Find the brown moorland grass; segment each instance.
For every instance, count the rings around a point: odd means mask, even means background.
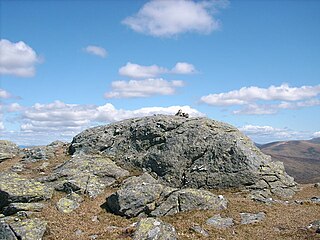
[[[223,195],[228,199],[229,204],[227,209],[221,212],[206,210],[208,211],[196,211],[180,213],[173,216],[160,217],[161,219],[173,225],[176,229],[180,239],[237,239],[241,240],[254,239],[281,240],[320,239],[320,235],[308,230],[306,227],[309,223],[320,218],[320,204],[276,204],[268,205],[251,201],[246,197],[246,193],[231,191],[213,191],[214,193]],[[103,194],[94,199],[84,196],[84,200],[79,208],[68,214],[62,213],[57,210],[56,205],[58,200],[67,194],[55,191],[52,198],[47,203],[47,207],[40,213],[39,217],[44,219],[49,223],[43,240],[89,240],[91,235],[96,235],[97,239],[130,239],[134,231],[132,224],[138,221],[138,218],[128,219],[109,213],[101,207],[105,202],[106,197],[117,189],[110,187],[105,190]],[[49,173],[58,165],[69,159],[67,156],[61,156],[61,158],[51,159],[48,166],[43,170],[39,171],[40,163],[30,163],[26,165],[27,170],[19,174],[29,178],[36,178]],[[206,225],[206,220],[219,212],[224,217],[232,217],[235,221],[235,226],[227,229],[219,229]],[[313,186],[313,184],[300,185],[300,191],[289,201],[300,200],[305,200],[315,196],[320,196],[320,189]],[[240,213],[245,212],[256,213],[261,211],[266,212],[266,219],[258,223],[246,225],[240,225]],[[0,163],[0,171],[7,170],[14,164],[18,163],[19,159],[18,158]],[[208,232],[211,236],[207,238],[189,228],[195,225],[199,225]]]

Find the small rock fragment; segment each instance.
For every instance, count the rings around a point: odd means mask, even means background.
[[[264,212],[260,212],[256,214],[252,213],[240,213],[241,219],[241,224],[247,224],[256,223],[261,221],[265,218],[266,214]]]
[[[219,215],[221,214],[217,214],[210,218],[206,221],[207,224],[213,226],[217,228],[226,228],[230,227],[234,225],[233,219],[228,217],[227,218],[223,218]]]

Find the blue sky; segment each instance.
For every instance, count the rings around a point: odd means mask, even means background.
[[[229,123],[237,127],[258,143],[280,140],[307,139],[320,136],[320,14],[320,1],[191,1],[184,0],[140,1],[97,1],[15,1],[1,0],[0,86],[1,112],[0,130],[2,139],[8,139],[23,145],[46,144],[57,139],[70,141],[74,135],[88,127],[112,122],[132,117],[151,115],[156,113],[173,114],[180,108],[194,116],[204,116]]]

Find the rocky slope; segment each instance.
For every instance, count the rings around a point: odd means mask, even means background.
[[[128,120],[87,130],[76,136],[70,144],[57,141],[46,146],[20,149],[14,144],[6,141],[0,141],[0,156],[5,156],[0,163],[0,239],[24,240],[79,239],[189,239],[216,238],[218,234],[233,239],[237,230],[240,234],[237,239],[247,239],[246,230],[258,238],[265,234],[286,236],[281,232],[268,234],[262,231],[250,231],[250,225],[263,223],[261,230],[274,228],[273,223],[281,223],[273,215],[275,208],[281,215],[284,208],[294,219],[304,211],[309,214],[299,217],[298,223],[289,226],[297,233],[285,239],[299,239],[306,236],[316,236],[318,230],[317,215],[320,199],[315,193],[320,188],[314,187],[308,195],[307,199],[280,200],[276,197],[291,198],[297,190],[296,184],[291,177],[286,174],[281,163],[271,162],[269,157],[260,152],[249,139],[232,126],[204,118],[187,118],[179,116],[156,116]],[[268,218],[273,224],[266,223]]]

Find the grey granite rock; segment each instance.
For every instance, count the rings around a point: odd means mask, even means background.
[[[218,196],[206,190],[192,189],[179,189],[168,187],[163,185],[153,178],[148,173],[144,173],[141,177],[132,177],[126,180],[121,188],[107,198],[106,204],[108,209],[112,212],[116,214],[128,217],[143,216],[161,216],[172,215],[182,211],[199,210],[205,210],[210,209],[221,210],[227,208],[227,200],[221,195]]]
[[[240,213],[241,219],[241,224],[247,224],[256,223],[261,221],[265,219],[266,214],[264,212],[261,212],[257,213]]]
[[[53,189],[52,189],[37,181],[24,178],[20,176],[16,173],[8,172],[1,172],[0,177],[0,209],[12,203],[23,202],[21,203],[34,202],[38,202],[38,201],[50,199],[52,195]]]
[[[36,218],[34,219],[26,219],[21,221],[9,223],[11,227],[15,233],[19,238],[17,239],[28,240],[42,240],[42,238],[45,232],[47,227],[47,223],[44,221]]]
[[[206,222],[208,225],[213,226],[217,228],[226,228],[230,227],[234,225],[233,219],[228,217],[227,218],[223,218],[219,215],[221,214],[218,214],[208,219]]]
[[[273,194],[282,197],[289,197],[293,195],[296,189],[296,184],[292,178],[286,174],[283,164],[279,162],[271,162],[271,157],[263,154],[252,142],[252,141],[235,128],[227,124],[205,118],[187,118],[176,116],[155,115],[157,116],[146,117],[126,120],[112,124],[88,129],[75,136],[70,147],[70,153],[104,154],[111,157],[122,166],[126,166],[127,170],[144,168],[150,173],[156,174],[162,182],[172,187],[209,188],[247,188],[255,192],[269,196]]]
[[[4,140],[0,140],[0,163],[4,161],[12,158],[19,155],[20,154],[20,150],[18,146],[14,143],[9,141]]]
[[[43,209],[45,205],[42,203],[10,203],[8,206],[4,207],[3,212],[4,215],[9,216],[7,215],[12,215],[18,212],[22,211],[39,212]]]
[[[9,224],[2,222],[0,222],[0,240],[18,240],[18,239],[12,230]]]
[[[139,221],[137,225],[137,228],[134,234],[133,239],[134,240],[174,240],[178,239],[177,234],[174,227],[170,224],[166,223],[159,219],[149,218],[144,218]]]

